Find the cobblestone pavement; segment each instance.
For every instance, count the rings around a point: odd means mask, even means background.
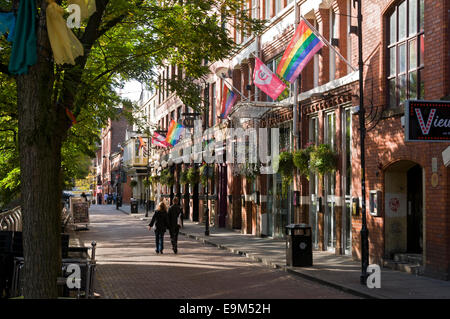
[[[90,221],[89,230],[77,232],[81,241],[88,247],[94,239],[97,243],[96,257],[97,263],[95,290],[103,298],[137,299],[148,298],[192,299],[229,298],[263,299],[267,298],[280,299],[315,298],[356,298],[351,295],[292,275],[276,269],[271,269],[251,260],[208,245],[202,244],[192,239],[183,236],[179,236],[179,251],[176,256],[172,251],[168,231],[164,239],[164,255],[155,254],[154,232],[147,229],[149,220],[141,220],[117,210],[113,205],[95,205],[90,207]]]

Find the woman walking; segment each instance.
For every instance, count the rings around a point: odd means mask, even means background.
[[[149,225],[149,229],[150,231],[154,224],[155,226],[156,249],[156,253],[160,253],[163,254],[163,250],[164,234],[169,226],[168,214],[167,213],[167,207],[163,201],[158,204],[158,206],[153,216]]]

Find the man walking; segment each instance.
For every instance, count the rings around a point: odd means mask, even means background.
[[[173,205],[169,208],[168,212],[169,222],[169,229],[171,240],[173,250],[176,255],[177,253],[177,245],[179,230],[183,225],[183,217],[182,219],[183,212],[181,207],[179,204],[179,199],[180,198],[176,197],[173,200]]]

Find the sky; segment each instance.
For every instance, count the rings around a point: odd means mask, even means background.
[[[119,89],[118,92],[122,97],[126,97],[132,101],[138,101],[141,93],[141,83],[137,81],[131,81],[126,83],[123,89]]]

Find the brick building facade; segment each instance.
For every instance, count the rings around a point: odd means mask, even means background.
[[[332,250],[338,255],[347,254],[360,259],[361,199],[359,112],[358,39],[352,27],[357,26],[356,11],[351,0],[297,0],[300,14],[321,33],[348,62],[341,58],[326,45],[308,64],[299,78],[298,127],[293,128],[293,109],[279,106],[293,104],[293,91],[288,89],[271,107],[265,104],[274,102],[253,85],[254,55],[259,56],[268,67],[275,70],[294,32],[295,11],[293,1],[247,1],[251,14],[268,20],[268,26],[260,36],[241,34],[229,26],[236,42],[242,45],[241,50],[228,61],[215,62],[211,67],[212,73],[205,83],[203,95],[207,97],[206,113],[202,117],[204,126],[220,130],[238,127],[257,127],[280,128],[279,152],[314,144],[329,144],[338,155],[337,170],[322,177],[312,174],[307,178],[296,175],[287,195],[281,195],[281,174],[259,175],[253,180],[239,174],[233,164],[215,165],[215,185],[208,185],[218,197],[209,201],[214,210],[211,216],[216,226],[238,229],[247,234],[284,238],[284,226],[290,223],[306,223],[312,225],[315,250]],[[389,265],[389,261],[407,255],[415,255],[426,275],[450,280],[450,175],[442,160],[442,153],[450,143],[405,142],[405,131],[402,125],[406,100],[450,100],[450,1],[402,0],[365,0],[362,7],[363,31],[364,89],[366,116],[366,194],[370,263]],[[171,119],[182,121],[179,113],[189,111],[169,94],[160,91],[158,124],[166,130]],[[225,82],[239,90],[242,97],[228,120],[218,119]],[[190,165],[178,164],[173,168],[177,183],[171,188],[164,188],[163,192],[174,195],[189,192],[179,186],[179,173]],[[203,222],[202,200],[197,208],[194,198],[189,199],[190,219]],[[377,216],[371,215],[371,200],[378,198]],[[177,72],[176,66],[164,69],[163,78]],[[225,79],[217,77],[216,70],[227,68]],[[299,192],[298,205],[294,205],[294,190]],[[170,151],[161,153],[167,161],[170,157]],[[294,128],[301,138],[293,138]]]

